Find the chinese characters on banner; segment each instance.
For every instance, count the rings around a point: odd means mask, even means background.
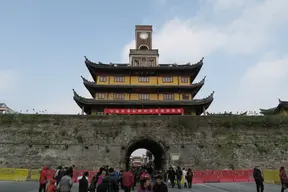
[[[182,108],[161,108],[143,109],[115,109],[105,108],[104,110],[104,114],[121,114],[130,115],[136,114],[134,115],[149,114],[159,114],[157,115],[164,114],[176,114],[180,115],[184,114],[184,109]]]

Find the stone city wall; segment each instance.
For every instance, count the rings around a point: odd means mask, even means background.
[[[55,167],[61,164],[70,165],[74,164],[80,169],[97,169],[106,163],[117,168],[123,165],[123,160],[128,143],[134,139],[146,137],[161,143],[165,150],[167,164],[181,165],[191,167],[195,170],[212,169],[248,169],[257,165],[271,169],[278,169],[280,165],[288,166],[288,118],[277,116],[202,116],[198,117],[184,116],[101,116],[59,115],[0,115],[0,167],[23,168],[37,168],[47,165]],[[170,157],[174,154],[179,155],[179,159],[173,162]]]

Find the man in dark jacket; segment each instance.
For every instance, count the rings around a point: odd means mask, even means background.
[[[138,173],[138,168],[134,167],[132,169],[132,173],[134,176],[134,183],[132,187],[132,189],[133,191],[135,187],[137,182],[138,182],[138,176],[139,178]]]
[[[167,173],[168,177],[169,181],[170,180],[172,188],[174,188],[175,184],[175,179],[176,173],[173,168],[174,167],[170,167]]]
[[[161,176],[160,174],[156,176],[156,182],[153,187],[153,192],[168,192],[168,189],[166,184],[164,182],[163,184],[162,178],[162,174]]]
[[[257,192],[263,192],[264,190],[264,186],[263,184],[264,180],[262,174],[262,173],[259,166],[256,166],[253,171],[253,176],[256,184]]]
[[[88,172],[84,172],[83,176],[82,177],[79,181],[79,192],[88,192],[88,179],[87,179],[89,175],[89,174]]]
[[[113,168],[109,168],[108,173],[108,175],[104,177],[102,184],[99,185],[97,189],[97,192],[119,192],[119,186],[117,181],[114,176],[114,170]]]
[[[181,182],[183,173],[180,167],[178,165],[176,172],[177,184],[179,189],[181,189]]]

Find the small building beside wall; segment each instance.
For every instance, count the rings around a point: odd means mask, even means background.
[[[275,108],[264,109],[260,109],[260,113],[264,115],[275,115],[288,116],[288,101],[283,101],[279,99],[279,101],[278,106],[274,107]]]
[[[4,103],[0,103],[0,114],[12,114],[17,113],[11,109]]]

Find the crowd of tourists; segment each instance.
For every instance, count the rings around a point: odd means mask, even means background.
[[[192,188],[193,173],[191,169],[188,169],[177,167],[175,171],[173,167],[170,167],[168,171],[162,170],[156,170],[151,167],[135,167],[126,170],[120,169],[119,172],[108,166],[102,166],[99,170],[92,178],[89,183],[89,173],[84,171],[83,175],[77,178],[79,185],[79,192],[117,192],[121,189],[125,192],[129,192],[136,189],[139,192],[168,192],[167,184],[173,188],[177,185],[180,190],[184,185],[184,188]],[[66,167],[59,166],[58,167],[52,180],[48,181],[48,174],[47,172],[49,168],[46,166],[41,170],[40,177],[40,181],[39,192],[71,192],[73,184],[73,170],[76,166]],[[253,175],[256,185],[257,192],[264,192],[264,180],[263,173],[258,166],[254,168]],[[282,186],[280,191],[283,192],[288,188],[288,178],[284,167],[281,167],[279,173]]]
[[[189,168],[187,171],[183,168],[177,167],[175,171],[171,166],[168,171],[162,170],[156,170],[151,167],[134,167],[130,169],[125,170],[121,169],[118,171],[114,170],[114,168],[107,166],[102,166],[99,170],[92,178],[89,183],[89,173],[84,171],[83,175],[77,178],[79,185],[79,192],[117,192],[121,189],[125,192],[129,192],[136,189],[139,192],[168,192],[167,184],[174,188],[176,184],[180,190],[183,184],[187,189],[192,187],[193,172]],[[39,192],[71,192],[73,184],[73,170],[76,166],[66,167],[59,166],[56,171],[54,177],[49,182],[47,172],[49,168],[46,165],[42,170],[40,176],[40,183]]]

